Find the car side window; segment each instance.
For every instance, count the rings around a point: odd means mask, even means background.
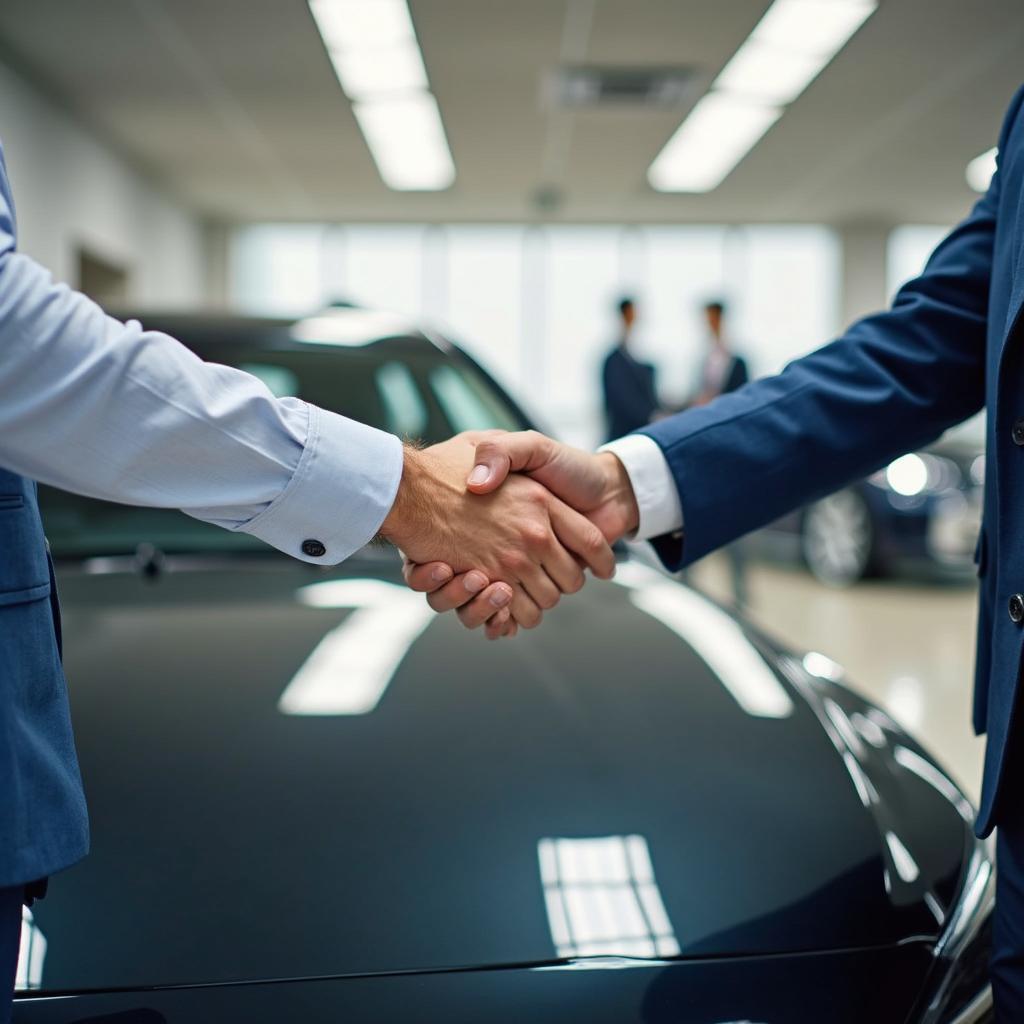
[[[375,382],[386,417],[387,430],[401,436],[419,437],[427,433],[428,411],[422,395],[410,370],[403,362],[391,361],[380,366],[375,373]]]
[[[455,434],[467,430],[498,429],[514,431],[521,428],[508,409],[500,403],[482,381],[476,376],[450,365],[442,365],[431,370],[429,377],[430,387],[449,421]]]

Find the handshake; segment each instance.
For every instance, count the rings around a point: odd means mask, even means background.
[[[614,575],[614,556],[609,545],[638,527],[638,507],[628,475],[619,460],[609,452],[592,454],[556,442],[536,432],[509,433],[491,431],[464,433],[427,449],[406,448],[403,477],[392,509],[381,528],[381,535],[405,554],[405,580],[412,589],[426,593],[434,611],[455,610],[468,629],[484,625],[489,639],[515,635],[519,627],[534,628],[565,593],[575,593],[583,586],[586,567],[603,580]]]

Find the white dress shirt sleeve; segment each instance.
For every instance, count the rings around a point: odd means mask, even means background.
[[[639,526],[633,539],[647,540],[680,531],[683,526],[683,512],[676,483],[665,456],[656,442],[645,434],[631,434],[605,444],[600,450],[613,453],[624,466],[634,491],[639,511]]]
[[[277,399],[260,380],[237,369],[206,363],[172,338],[112,319],[86,297],[52,281],[46,270],[15,250],[14,211],[0,151],[0,467],[44,483],[97,498],[138,505],[179,508],[197,518],[255,536],[293,556],[321,564],[337,564],[373,538],[392,505],[403,469],[402,445],[397,437],[292,398]]]

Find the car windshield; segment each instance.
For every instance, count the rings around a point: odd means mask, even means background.
[[[257,343],[194,344],[185,331],[172,331],[209,361],[237,366],[261,378],[277,397],[295,396],[392,433],[434,444],[462,430],[496,428],[515,430],[525,425],[520,413],[502,393],[467,360],[457,354],[448,354],[418,338],[396,338],[356,347],[326,345],[280,348]],[[145,543],[167,553],[219,553],[273,551],[266,544],[246,534],[225,531],[173,510],[132,507],[78,496],[40,485],[40,503],[51,550],[56,557],[73,558],[133,554]]]

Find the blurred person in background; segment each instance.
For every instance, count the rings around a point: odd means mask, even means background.
[[[702,369],[700,391],[694,405],[705,405],[721,395],[735,391],[748,382],[749,374],[745,360],[731,350],[729,335],[725,328],[726,306],[723,300],[715,299],[704,303],[702,308],[707,330],[708,351]],[[730,565],[731,582],[735,606],[739,609],[747,608],[748,598],[746,565],[747,561],[746,541],[741,537],[724,549]]]
[[[623,297],[618,304],[620,322],[619,337],[604,361],[602,372],[603,395],[608,439],[615,438],[648,425],[656,418],[659,408],[656,386],[656,371],[654,365],[638,360],[631,350],[633,332],[636,319],[636,303],[631,297]]]
[[[700,391],[694,405],[704,405],[720,395],[735,391],[749,381],[749,375],[745,360],[731,350],[728,333],[725,329],[726,306],[724,302],[716,299],[705,302],[702,308],[707,328],[708,351],[703,365]]]

